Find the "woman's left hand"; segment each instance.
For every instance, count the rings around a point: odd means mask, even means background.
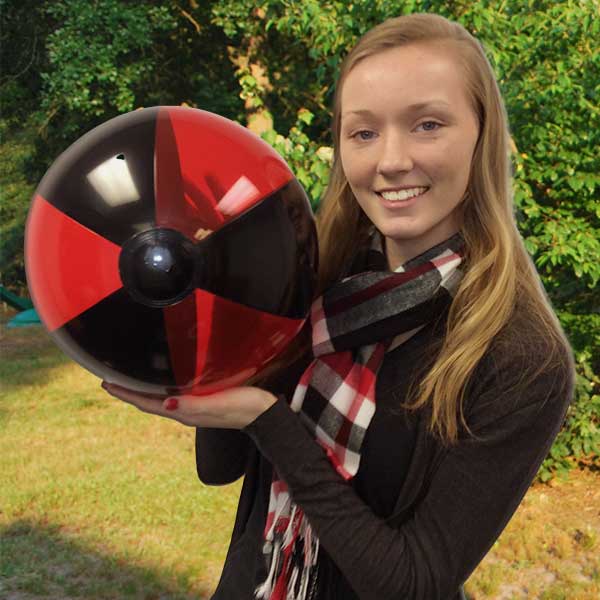
[[[248,425],[277,401],[276,396],[258,387],[245,386],[232,388],[208,395],[179,395],[166,398],[138,393],[117,385],[103,382],[102,387],[110,394],[132,405],[145,412],[173,419],[185,425],[199,427],[242,429]]]

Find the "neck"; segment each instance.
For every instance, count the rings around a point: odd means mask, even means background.
[[[383,246],[387,261],[389,270],[394,271],[399,267],[414,258],[447,239],[459,231],[459,228],[451,230],[449,229],[443,232],[438,232],[438,236],[425,236],[407,240],[395,240],[385,236]]]

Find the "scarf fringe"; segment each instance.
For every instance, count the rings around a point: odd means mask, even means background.
[[[275,517],[267,535],[267,541],[263,549],[266,555],[267,563],[271,565],[269,573],[265,581],[254,590],[254,598],[258,600],[308,600],[309,585],[312,580],[318,558],[319,542],[301,509],[297,505],[293,504],[287,494],[281,494],[286,496],[285,500],[279,503]],[[284,532],[282,526],[286,519],[280,519],[281,515],[289,513],[291,507],[291,513]],[[297,541],[301,542],[299,551]]]

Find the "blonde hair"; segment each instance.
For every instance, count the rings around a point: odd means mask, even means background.
[[[508,121],[502,98],[491,66],[480,43],[462,26],[439,15],[417,13],[387,20],[366,33],[342,62],[335,93],[332,128],[334,143],[334,158],[329,182],[316,217],[319,240],[319,295],[338,279],[348,261],[367,240],[372,224],[361,209],[350,188],[342,168],[339,151],[341,93],[346,77],[359,61],[382,51],[411,44],[430,44],[450,50],[463,70],[467,97],[479,123],[479,136],[473,156],[470,177],[462,204],[462,234],[466,243],[465,274],[449,310],[444,339],[431,367],[419,382],[416,399],[399,405],[414,412],[431,402],[431,417],[427,428],[436,434],[444,445],[453,445],[458,441],[457,410],[460,406],[461,423],[472,433],[464,420],[463,401],[466,387],[476,367],[493,340],[512,318],[517,302],[527,311],[528,323],[549,345],[545,363],[538,368],[538,373],[558,358],[560,349],[568,346],[567,340],[525,247],[514,216]],[[304,332],[276,366],[288,364],[309,348],[308,330]]]

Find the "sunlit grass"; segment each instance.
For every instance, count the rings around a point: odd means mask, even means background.
[[[241,480],[230,486],[206,487],[196,478],[193,429],[146,414],[105,394],[97,378],[65,358],[39,328],[24,330],[6,330],[3,342],[0,451],[0,470],[3,482],[0,492],[1,560],[0,574],[5,588],[61,596],[58,590],[87,597],[148,596],[168,593],[168,597],[208,597],[218,580],[232,529]]]

